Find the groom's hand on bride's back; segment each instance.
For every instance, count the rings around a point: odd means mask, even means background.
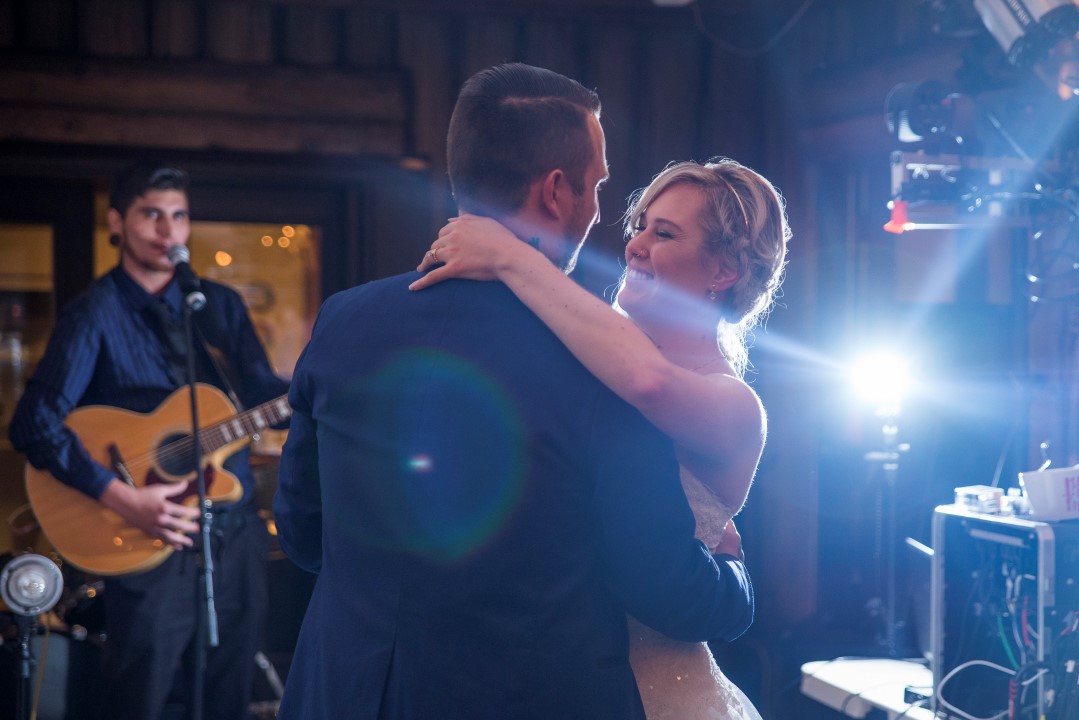
[[[710,548],[711,555],[729,555],[744,561],[744,553],[742,549],[741,538],[732,518],[726,525],[720,540],[714,547]]]

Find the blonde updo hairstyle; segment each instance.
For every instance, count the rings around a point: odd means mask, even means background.
[[[675,185],[688,185],[698,188],[707,200],[699,222],[705,234],[702,262],[708,257],[719,257],[725,266],[737,270],[737,282],[715,299],[719,316],[716,341],[740,377],[748,367],[747,334],[764,320],[774,303],[783,278],[787,243],[791,235],[782,196],[768,180],[746,166],[727,158],[716,158],[704,164],[691,161],[673,163],[660,172],[646,188],[635,193],[626,212],[624,228],[627,236],[632,236],[641,216],[661,193]]]

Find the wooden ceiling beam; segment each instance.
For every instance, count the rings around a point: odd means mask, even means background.
[[[39,58],[33,64],[8,62],[0,71],[0,140],[223,149],[251,151],[405,155],[408,124],[405,75],[391,71],[342,72],[271,67],[222,66],[189,62],[151,62],[129,63],[114,61],[42,62]]]

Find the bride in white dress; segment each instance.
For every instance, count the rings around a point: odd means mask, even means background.
[[[626,214],[626,267],[613,309],[577,285],[526,242],[506,242],[510,231],[491,219],[462,215],[443,228],[418,269],[434,268],[413,285],[415,291],[452,277],[502,281],[548,326],[589,370],[673,439],[677,448],[685,491],[697,521],[697,538],[717,554],[741,550],[731,519],[744,505],[762,451],[766,432],[766,417],[758,396],[742,378],[748,363],[745,336],[770,310],[782,278],[789,235],[782,199],[770,182],[752,170],[727,158],[705,163],[672,163],[632,199]],[[759,714],[744,695],[718,668],[706,644],[673,641],[630,618],[630,658],[649,720],[759,720]]]
[[[761,720],[760,715],[742,691],[722,673],[706,644],[675,641],[629,617],[630,658],[648,720]],[[724,532],[731,517],[729,512],[707,487],[683,468],[682,483],[697,522],[697,537],[712,549],[723,541]]]

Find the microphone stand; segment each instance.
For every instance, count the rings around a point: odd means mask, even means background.
[[[212,648],[219,645],[217,618],[214,600],[213,565],[210,543],[213,515],[211,506],[207,500],[205,475],[202,469],[202,457],[195,378],[195,354],[193,313],[205,306],[205,296],[196,289],[186,291],[182,305],[186,345],[186,361],[192,423],[193,457],[200,512],[201,571],[198,575],[198,604],[196,610],[195,641],[195,665],[192,683],[192,697],[189,717],[193,720],[200,720],[203,716],[203,701],[205,684],[207,644]]]
[[[32,680],[38,665],[31,648],[31,633],[35,618],[22,614],[16,614],[15,619],[18,632],[18,685],[16,689],[16,720],[29,720],[33,717],[32,690]]]

